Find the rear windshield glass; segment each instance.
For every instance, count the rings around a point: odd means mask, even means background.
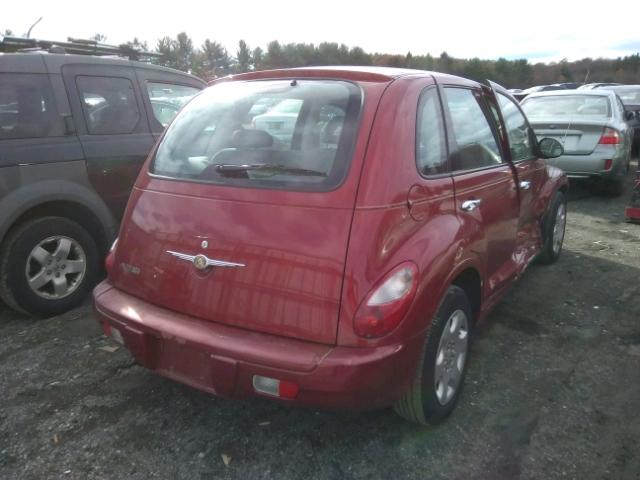
[[[532,97],[523,100],[522,107],[526,114],[531,117],[565,117],[584,116],[606,118],[611,116],[610,106],[608,98],[603,96],[583,95],[558,95],[554,96]]]
[[[230,185],[317,191],[325,191],[337,187],[345,177],[354,145],[361,102],[360,89],[348,82],[324,80],[272,80],[266,81],[234,82],[222,83],[209,88],[192,100],[180,113],[172,123],[158,149],[150,172],[165,177]]]

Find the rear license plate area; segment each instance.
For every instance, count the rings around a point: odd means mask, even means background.
[[[234,361],[221,358],[197,348],[192,345],[169,339],[161,339],[160,344],[160,353],[156,370],[169,377],[186,384],[214,394],[230,396],[235,386],[235,374],[236,366]]]

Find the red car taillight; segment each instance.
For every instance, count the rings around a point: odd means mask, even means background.
[[[384,336],[393,330],[405,316],[413,300],[417,289],[418,278],[418,268],[413,262],[405,262],[392,270],[384,278],[365,298],[358,309],[354,318],[354,330],[357,335],[367,338],[372,338]]]
[[[108,276],[113,268],[115,260],[114,258],[115,256],[115,252],[118,240],[118,238],[116,238],[111,247],[105,259],[105,268]]]
[[[621,138],[619,132],[611,128],[606,128],[602,135],[601,135],[600,139],[598,143],[604,145],[616,145],[621,143]]]

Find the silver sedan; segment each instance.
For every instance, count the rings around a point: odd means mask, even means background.
[[[624,182],[624,178],[630,167],[632,132],[625,121],[625,109],[619,98],[613,91],[601,90],[565,90],[534,93],[522,101],[522,106],[538,138],[551,137],[557,139],[563,144],[564,154],[558,158],[546,160],[551,164],[561,168],[572,178],[594,178],[601,182],[611,193],[620,193]]]

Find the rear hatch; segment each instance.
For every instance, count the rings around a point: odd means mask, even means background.
[[[550,137],[558,140],[563,144],[566,155],[589,155],[594,151],[609,121],[605,119],[594,119],[570,122],[565,120],[538,118],[529,118],[530,122],[538,138]]]
[[[282,81],[232,82],[212,87],[194,99],[173,121],[150,163],[150,175],[142,173],[134,190],[123,225],[110,278],[116,287],[151,303],[208,321],[322,343],[335,343],[346,252],[358,178],[348,175],[355,144],[361,104],[360,89],[346,82],[320,80]],[[277,137],[253,123],[252,107],[289,99],[303,101],[295,125],[288,138]]]

